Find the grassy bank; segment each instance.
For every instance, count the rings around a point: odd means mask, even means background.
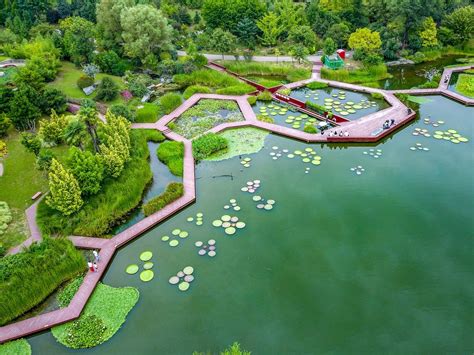
[[[85,270],[86,266],[84,256],[66,239],[53,239],[47,238],[39,244],[34,244],[23,252],[5,257],[0,259],[0,326],[18,317],[40,303],[64,282]]]
[[[456,84],[456,91],[457,91],[461,94],[467,97],[474,98],[474,75],[470,74],[460,74],[458,78],[458,80]]]
[[[93,236],[97,237],[104,236],[110,228],[114,226],[140,203],[145,189],[152,179],[152,174],[148,160],[149,152],[147,144],[147,140],[160,141],[165,138],[158,132],[154,130],[132,130],[130,134],[132,144],[131,153],[131,158],[120,176],[116,179],[109,179],[103,182],[103,187],[99,193],[85,200],[84,205],[78,212],[66,217],[59,212],[50,208],[43,200],[40,204],[38,210],[37,221],[42,232],[46,234],[73,235]]]
[[[378,65],[374,66],[352,70],[343,69],[333,70],[326,68],[322,68],[321,73],[322,78],[329,80],[339,81],[349,83],[372,83],[381,80],[386,79],[391,77],[387,71],[387,67],[383,64]]]
[[[147,202],[143,207],[144,215],[148,216],[160,210],[170,203],[178,199],[183,196],[184,192],[184,184],[176,182],[171,182],[166,188],[166,189],[163,193]]]
[[[307,65],[296,65],[288,63],[275,63],[253,62],[231,61],[226,61],[222,63],[228,70],[238,73],[243,76],[283,76],[290,82],[302,80],[310,78],[311,74],[311,67]],[[269,86],[275,82],[270,82]],[[263,86],[268,86],[262,83]]]
[[[0,355],[29,355],[32,353],[30,345],[26,339],[20,339],[12,341],[0,345]]]
[[[183,176],[183,169],[184,149],[184,145],[182,142],[174,141],[167,141],[159,145],[157,149],[157,156],[160,161],[167,165],[171,173],[176,176]]]

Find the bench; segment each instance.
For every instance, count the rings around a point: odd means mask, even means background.
[[[33,200],[35,200],[42,195],[42,192],[40,191],[36,193],[30,198]]]

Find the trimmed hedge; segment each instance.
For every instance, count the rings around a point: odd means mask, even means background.
[[[40,243],[35,243],[28,248],[18,254],[10,255],[0,259],[0,326],[18,317],[39,304],[63,283],[86,269],[86,263],[82,253],[78,251],[68,239],[60,238],[55,239],[47,238]]]
[[[306,104],[306,108],[318,113],[320,113],[322,114],[327,111],[325,107],[321,105],[314,103],[310,101],[306,101],[305,106]]]
[[[172,182],[167,186],[165,191],[160,195],[152,199],[146,203],[143,207],[143,211],[146,216],[149,216],[154,213],[160,210],[170,203],[178,199],[183,196],[184,192],[184,186],[182,183]]]
[[[201,85],[191,85],[184,91],[183,96],[186,99],[190,98],[193,95],[197,93],[211,93],[212,91],[209,87]]]
[[[261,101],[272,101],[272,94],[268,91],[264,91],[260,93],[259,93],[257,97],[258,100]]]
[[[193,157],[198,161],[203,160],[220,151],[224,150],[228,148],[228,141],[224,138],[214,133],[209,133],[199,137],[192,142]]]
[[[167,93],[160,98],[159,102],[162,109],[166,114],[168,114],[175,110],[175,109],[181,105],[182,101],[181,95],[180,95],[176,93]]]
[[[161,143],[157,149],[157,153],[158,159],[162,162],[167,165],[172,174],[176,176],[183,176],[183,167],[184,149],[184,145],[182,142],[172,141],[167,141],[162,143]]]

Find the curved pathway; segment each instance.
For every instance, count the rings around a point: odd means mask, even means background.
[[[288,84],[287,87],[294,88],[304,85],[308,82],[318,80],[340,88],[366,92],[379,92],[392,107],[364,117],[356,121],[344,123],[341,127],[351,133],[349,137],[329,137],[319,134],[310,134],[297,130],[274,124],[258,121],[254,112],[247,100],[248,95],[238,96],[207,94],[195,94],[170,114],[164,116],[154,123],[136,123],[131,126],[135,129],[156,129],[160,131],[169,139],[183,142],[185,147],[183,177],[184,195],[161,210],[142,220],[110,239],[75,236],[69,238],[77,248],[100,250],[99,272],[87,272],[83,283],[74,297],[68,307],[40,315],[4,326],[0,328],[0,343],[19,338],[48,329],[53,326],[73,320],[79,317],[88,300],[110,263],[116,250],[155,226],[193,203],[196,199],[194,161],[192,154],[192,142],[167,128],[167,124],[178,117],[201,99],[233,100],[237,102],[245,120],[238,122],[225,123],[212,128],[210,132],[220,132],[227,129],[242,127],[254,127],[264,129],[274,133],[308,142],[373,142],[381,139],[414,118],[416,112],[408,113],[407,108],[391,92],[338,82],[320,79],[320,69],[322,64],[318,61],[313,68],[312,78],[304,81]],[[31,232],[30,243],[41,238],[36,222],[36,210],[39,200],[27,210],[27,217]],[[396,120],[396,124],[391,129],[378,132],[383,122],[390,117]],[[407,93],[416,94],[417,90],[409,90]]]

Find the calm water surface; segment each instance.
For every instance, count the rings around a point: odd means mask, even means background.
[[[96,348],[79,352],[103,354],[190,354],[195,350],[217,352],[237,340],[253,354],[468,354],[474,351],[473,330],[474,288],[473,229],[474,202],[473,110],[441,97],[430,97],[431,101],[421,105],[420,116],[446,121],[445,125],[435,128],[418,121],[376,146],[308,145],[269,134],[263,151],[252,156],[251,168],[242,169],[238,158],[220,162],[204,162],[197,166],[197,203],[160,225],[118,252],[104,279],[105,283],[114,286],[136,286],[141,292],[140,300],[119,332],[108,342]],[[224,235],[223,230],[210,226],[213,219],[230,212],[222,208],[232,198],[237,199],[242,211],[232,213],[248,224],[233,236]],[[137,262],[139,254],[145,250],[154,251],[155,279],[148,283],[141,283],[137,275],[129,276],[123,271],[128,264]],[[320,166],[307,165],[296,159],[281,158],[274,161],[269,154],[274,146],[292,151],[310,146],[323,158]],[[56,343],[49,331],[29,338],[34,354],[78,353]],[[459,144],[411,135],[415,127],[437,130],[454,129],[471,140],[467,143]],[[276,200],[273,211],[257,210],[250,195],[239,190],[247,181],[259,178],[263,183],[258,195]],[[182,293],[168,283],[168,278],[187,265],[194,265],[196,278],[188,292]],[[194,241],[216,238],[218,255],[213,259],[198,256]],[[191,235],[176,248],[171,248],[159,239],[175,228],[185,229]],[[204,225],[199,227],[185,220],[199,212],[204,213]],[[378,160],[362,153],[371,149],[382,149],[382,155]],[[431,150],[426,152],[408,150],[418,142]],[[366,172],[358,176],[349,168],[362,165]],[[217,176],[233,174],[233,179]],[[305,167],[311,167],[310,173],[305,174]]]

